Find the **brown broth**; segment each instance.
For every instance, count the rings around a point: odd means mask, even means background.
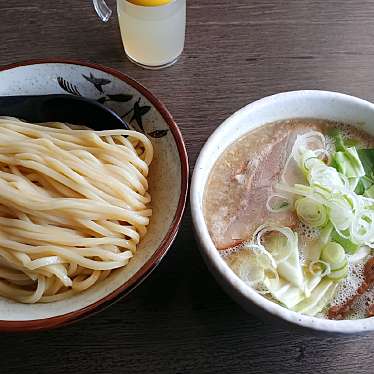
[[[325,120],[309,119],[294,119],[267,124],[248,133],[228,147],[216,162],[209,177],[204,193],[204,215],[210,235],[218,250],[222,251],[235,246],[251,238],[256,228],[264,223],[272,223],[293,228],[300,224],[292,213],[268,213],[266,206],[266,202],[273,184],[279,181],[280,173],[288,157],[296,136],[314,130],[327,134],[332,128],[338,128],[346,138],[355,139],[364,147],[374,146],[374,138],[353,126]],[[231,260],[227,259],[228,263],[241,256],[237,253]],[[304,241],[301,245],[306,246],[308,242]],[[309,245],[313,238],[309,237]]]

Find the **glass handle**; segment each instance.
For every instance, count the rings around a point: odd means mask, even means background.
[[[109,19],[112,13],[112,11],[108,6],[104,0],[93,0],[93,4],[96,11],[98,15],[103,22],[107,22]]]

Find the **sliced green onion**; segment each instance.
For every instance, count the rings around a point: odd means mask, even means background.
[[[348,264],[348,260],[345,265],[341,268],[331,272],[328,276],[328,278],[329,278],[336,281],[345,278],[348,274],[349,267]]]
[[[346,255],[343,247],[339,244],[335,242],[330,242],[322,249],[321,258],[324,261],[330,264],[332,272],[333,270],[339,269],[343,266],[346,260]]]
[[[341,195],[336,195],[336,197],[332,197],[329,201],[325,201],[328,208],[328,212],[329,218],[332,223],[337,230],[343,231],[349,228],[354,218],[354,213],[352,208],[346,199]]]
[[[279,213],[281,212],[290,210],[291,206],[291,204],[287,197],[282,195],[283,194],[275,193],[271,193],[267,201],[266,206],[268,211],[274,213]],[[276,199],[278,199],[279,200],[274,202],[272,201]]]
[[[322,279],[325,276],[330,274],[331,272],[331,266],[329,263],[322,260],[318,260],[310,263],[308,269],[310,273],[314,275],[317,273],[319,273]],[[317,271],[316,272],[314,268],[316,268]]]
[[[310,198],[306,197],[296,200],[295,205],[296,213],[301,221],[313,227],[320,227],[325,225],[328,221],[327,213],[327,209],[323,205],[316,202]]]
[[[374,239],[373,235],[374,231],[374,210],[364,209],[359,212],[355,215],[355,220],[352,225],[352,230],[351,235],[352,241],[358,243],[369,244],[373,243]]]
[[[330,224],[320,230],[319,243],[323,245],[322,246],[326,245],[330,240],[332,232],[333,232],[333,226]]]

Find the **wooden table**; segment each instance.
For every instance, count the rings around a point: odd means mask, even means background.
[[[374,1],[366,0],[234,0],[188,0],[188,28],[185,52],[178,64],[164,71],[152,72],[143,70],[133,65],[126,59],[122,48],[116,18],[104,25],[99,22],[88,0],[9,0],[0,2],[0,65],[31,58],[60,57],[88,60],[116,68],[139,80],[165,102],[184,134],[192,168],[200,149],[213,130],[230,114],[251,101],[276,92],[305,88],[335,90],[374,100],[374,83],[370,80],[374,73]],[[373,373],[374,353],[371,335],[340,337],[311,337],[280,330],[244,312],[221,290],[203,264],[192,233],[190,212],[188,207],[177,239],[169,253],[155,272],[127,298],[101,313],[79,323],[53,331],[18,335],[2,334],[0,338],[0,373],[100,373],[222,373]]]

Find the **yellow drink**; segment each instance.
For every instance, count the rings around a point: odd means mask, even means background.
[[[126,0],[117,0],[118,14],[122,39],[125,51],[130,60],[144,67],[156,69],[168,66],[174,63],[178,58],[182,52],[184,47],[186,15],[186,0],[131,0],[131,2]]]

